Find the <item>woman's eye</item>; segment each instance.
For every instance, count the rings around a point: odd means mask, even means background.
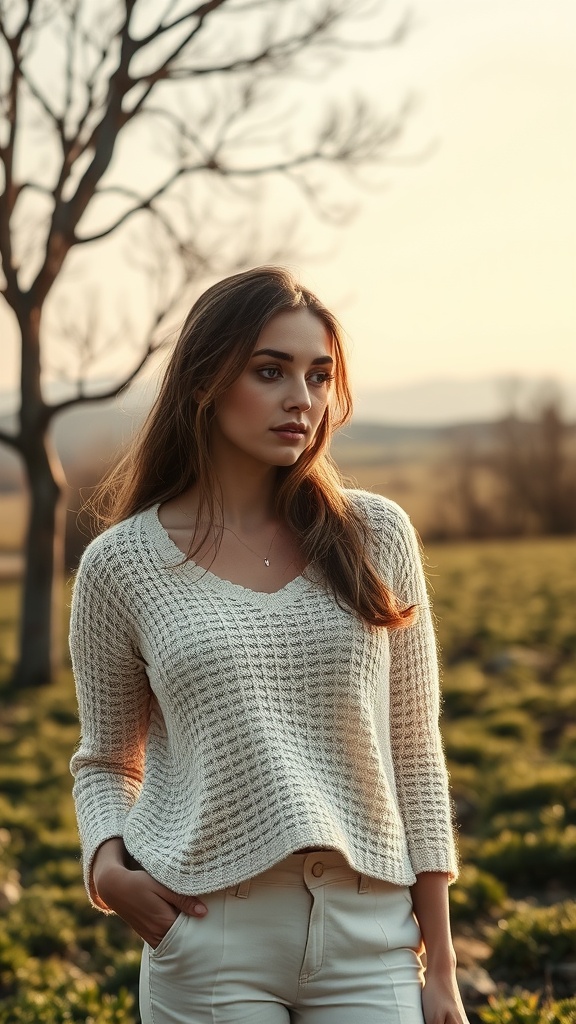
[[[333,375],[326,371],[317,371],[307,376],[307,382],[315,386],[322,386],[333,380]],[[261,367],[256,370],[257,374],[262,378],[266,380],[278,380],[283,376],[281,367]]]
[[[278,367],[263,367],[257,371],[260,376],[267,380],[272,380],[276,379],[282,373]]]

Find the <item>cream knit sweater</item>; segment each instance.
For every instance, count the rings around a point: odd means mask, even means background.
[[[90,883],[90,865],[100,843],[121,835],[128,851],[157,879],[178,893],[205,894],[251,877],[303,846],[328,846],[341,851],[353,867],[367,875],[409,886],[421,871],[457,872],[445,763],[438,726],[439,697],[435,639],[417,543],[407,515],[394,503],[369,492],[349,491],[349,496],[367,516],[374,537],[376,565],[401,601],[421,606],[417,623],[403,630],[371,629],[337,603],[310,571],[273,594],[256,592],[221,579],[183,558],[158,520],[156,506],[109,529],[88,545],[78,570],[73,597],[70,641],[83,736],[71,764],[88,891],[95,905],[106,910]]]

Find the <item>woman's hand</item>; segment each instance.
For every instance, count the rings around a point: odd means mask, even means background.
[[[206,906],[194,896],[186,896],[175,893],[157,881],[142,868],[132,869],[125,865],[126,853],[121,839],[110,839],[98,849],[93,866],[93,879],[96,890],[102,901],[137,932],[152,948],[156,948],[176,919],[180,911],[198,917],[203,917],[207,912]]]
[[[468,1020],[459,991],[456,979],[455,970],[438,973],[426,970],[425,981],[422,996],[422,1001],[424,1017],[426,1024],[468,1024]]]

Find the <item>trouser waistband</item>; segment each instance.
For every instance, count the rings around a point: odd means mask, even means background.
[[[233,894],[239,898],[248,898],[252,885],[298,886],[313,890],[330,883],[356,879],[359,893],[370,892],[370,878],[354,869],[338,851],[326,850],[319,850],[314,852],[292,854],[265,871],[232,887]],[[395,888],[390,882],[391,888]]]

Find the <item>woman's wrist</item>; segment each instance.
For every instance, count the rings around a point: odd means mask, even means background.
[[[456,970],[457,964],[457,958],[453,947],[451,946],[445,949],[432,951],[430,954],[426,950],[426,974],[429,976],[433,975],[438,976],[446,976],[453,975]]]

